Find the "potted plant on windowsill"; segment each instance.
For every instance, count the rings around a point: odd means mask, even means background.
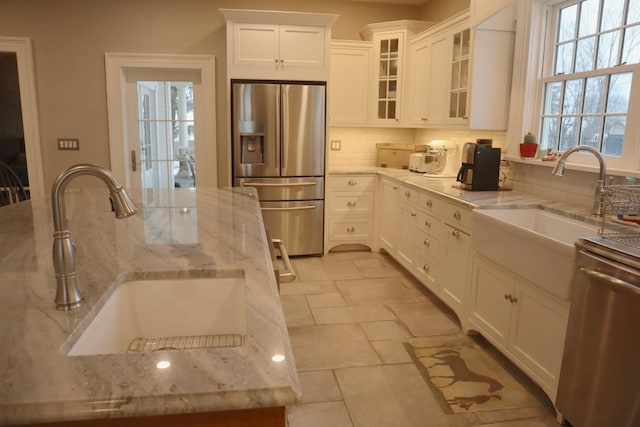
[[[531,158],[535,158],[537,153],[538,147],[536,136],[532,132],[528,132],[523,139],[524,142],[520,144],[520,151],[521,157]]]

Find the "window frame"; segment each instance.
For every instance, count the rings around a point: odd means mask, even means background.
[[[510,125],[508,130],[509,150],[507,157],[511,160],[529,163],[550,165],[537,160],[521,160],[518,151],[523,135],[530,131],[538,134],[541,128],[545,83],[556,78],[552,72],[544,73],[553,69],[555,49],[546,49],[554,46],[557,24],[557,11],[559,7],[569,6],[580,2],[580,0],[567,1],[561,0],[518,0],[518,27],[516,39]],[[632,176],[640,176],[640,102],[635,101],[640,99],[640,64],[615,66],[615,74],[628,71],[633,73],[622,156],[605,155],[608,173]],[[597,170],[597,162],[592,154],[579,152],[571,156],[568,162],[569,168],[591,171]],[[568,80],[589,75],[603,75],[597,70],[572,74],[568,79],[557,76],[557,79]]]

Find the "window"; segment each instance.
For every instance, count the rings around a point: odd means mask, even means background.
[[[540,128],[540,141],[542,148],[564,151],[576,145],[589,145],[608,156],[621,158],[631,148],[624,146],[637,144],[635,125],[640,120],[637,110],[630,101],[637,90],[633,88],[633,81],[640,79],[640,0],[584,0],[559,3],[549,8],[543,70],[540,88],[542,102]]]

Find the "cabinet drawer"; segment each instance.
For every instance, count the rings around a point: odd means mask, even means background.
[[[375,177],[370,175],[330,175],[328,179],[328,185],[330,189],[366,190],[369,191],[369,190],[373,191],[374,189]]]
[[[441,198],[435,197],[432,193],[428,192],[420,192],[418,196],[418,208],[432,215],[436,216],[440,216],[443,214],[445,205],[446,204]]]
[[[373,215],[374,192],[330,192],[329,199],[329,215],[343,215],[347,214],[360,215]]]
[[[441,240],[444,232],[444,226],[441,220],[418,210],[417,215],[417,225],[418,229],[426,233],[437,240]]]
[[[459,228],[468,232],[469,233],[471,232],[472,220],[472,214],[471,209],[452,204],[446,204],[445,209],[444,222],[454,227]]]
[[[440,240],[436,239],[429,235],[417,229],[416,240],[416,248],[420,253],[429,257],[433,259],[440,259],[443,252],[444,245]]]
[[[416,276],[428,289],[438,295],[438,284],[440,272],[439,262],[436,260],[425,255],[421,252],[419,252],[416,261],[416,266],[415,271]]]
[[[403,202],[408,203],[415,206],[418,204],[418,195],[419,195],[418,191],[412,188],[402,185],[398,185],[398,195],[399,201]]]
[[[329,218],[329,241],[355,242],[359,242],[371,240],[373,237],[373,222],[372,218]]]

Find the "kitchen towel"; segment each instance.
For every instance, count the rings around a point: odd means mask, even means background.
[[[415,339],[405,343],[405,347],[425,379],[441,402],[446,412],[453,413],[460,413],[543,406],[550,404],[545,395],[538,389],[501,354],[480,337],[459,335]]]

